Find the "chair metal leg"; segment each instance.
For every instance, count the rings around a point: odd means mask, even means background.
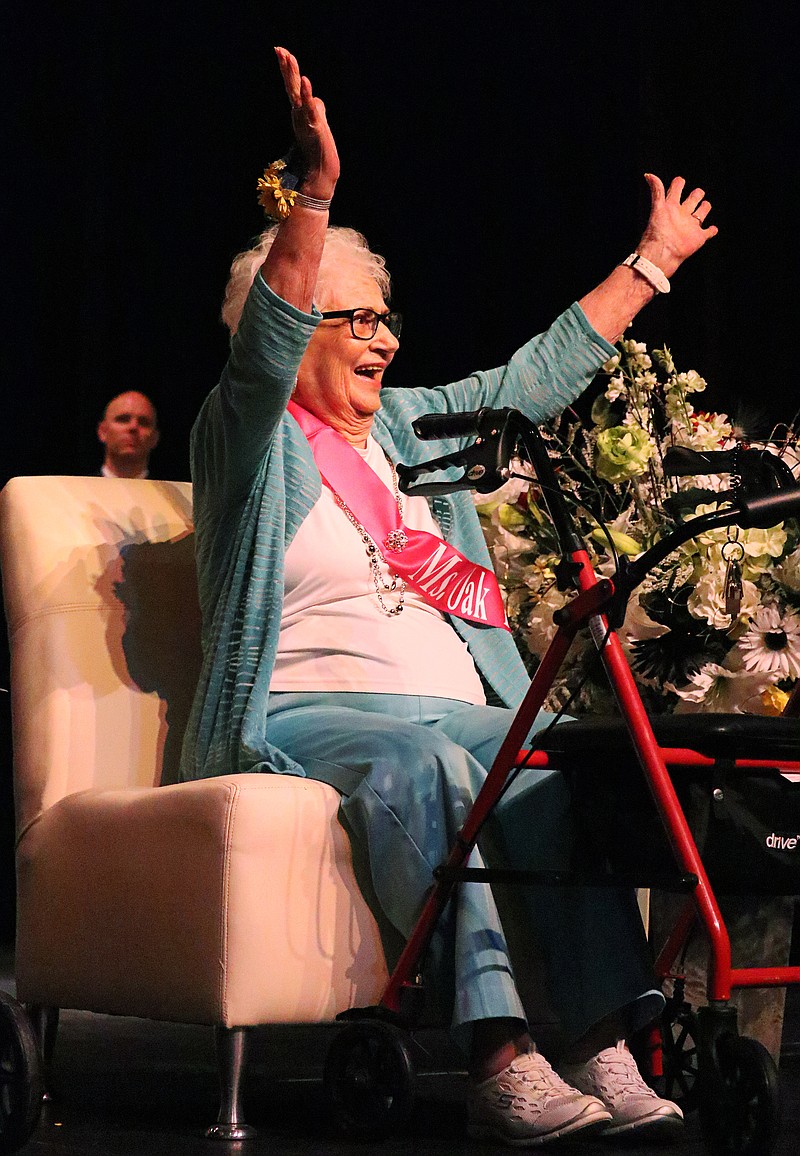
[[[32,1023],[39,1047],[42,1062],[43,1092],[42,1098],[44,1102],[50,1102],[52,1098],[51,1088],[52,1058],[56,1040],[59,1020],[59,1008],[34,1004],[27,1004],[26,1010]]]
[[[255,1138],[256,1130],[244,1123],[241,1102],[241,1081],[245,1066],[248,1028],[226,1028],[218,1025],[215,1029],[215,1038],[220,1080],[221,1097],[218,1121],[205,1132],[206,1138],[229,1141]]]

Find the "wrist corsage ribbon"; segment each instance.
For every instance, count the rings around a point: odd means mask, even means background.
[[[298,178],[287,171],[285,178],[281,175],[287,168],[287,162],[281,158],[271,163],[257,181],[258,202],[263,209],[266,217],[279,223],[287,220],[295,204],[316,211],[327,212],[331,204],[331,199],[314,198],[298,191],[293,185],[298,184]]]

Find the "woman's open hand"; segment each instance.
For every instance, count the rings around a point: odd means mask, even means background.
[[[636,248],[637,252],[656,266],[670,279],[682,263],[719,232],[717,227],[704,225],[711,208],[703,189],[697,187],[684,196],[685,182],[681,177],[674,178],[667,191],[659,177],[649,173],[645,175],[652,197],[650,215],[640,242]],[[579,301],[590,324],[611,343],[616,342],[639,311],[654,296],[654,288],[647,278],[621,265],[616,267],[608,277]]]
[[[648,173],[644,175],[650,189],[651,199],[650,216],[637,251],[660,268],[669,278],[685,259],[693,254],[718,232],[717,227],[703,225],[712,207],[702,188],[696,188],[684,196],[685,180],[681,177],[674,178],[666,192],[662,182],[655,174]]]
[[[327,121],[325,106],[319,98],[314,97],[309,79],[301,75],[297,59],[284,48],[276,47],[275,51],[290,104],[294,134],[305,165],[306,176],[303,182],[303,191],[309,195],[326,199],[332,197],[340,170],[339,160],[335,142]]]

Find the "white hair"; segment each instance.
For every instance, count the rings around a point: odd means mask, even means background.
[[[385,300],[388,301],[390,293],[390,277],[383,257],[371,251],[365,237],[354,229],[332,225],[327,232],[314,297],[318,309],[324,310],[343,267],[362,271],[376,282]],[[252,248],[237,255],[232,264],[220,316],[232,335],[237,330],[246,299],[256,274],[275,240],[279,226],[274,225],[260,234]]]

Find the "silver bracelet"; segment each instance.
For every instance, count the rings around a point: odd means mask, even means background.
[[[332,198],[328,199],[315,198],[299,192],[295,192],[294,203],[303,207],[316,211],[324,212],[328,211],[332,202]]]

